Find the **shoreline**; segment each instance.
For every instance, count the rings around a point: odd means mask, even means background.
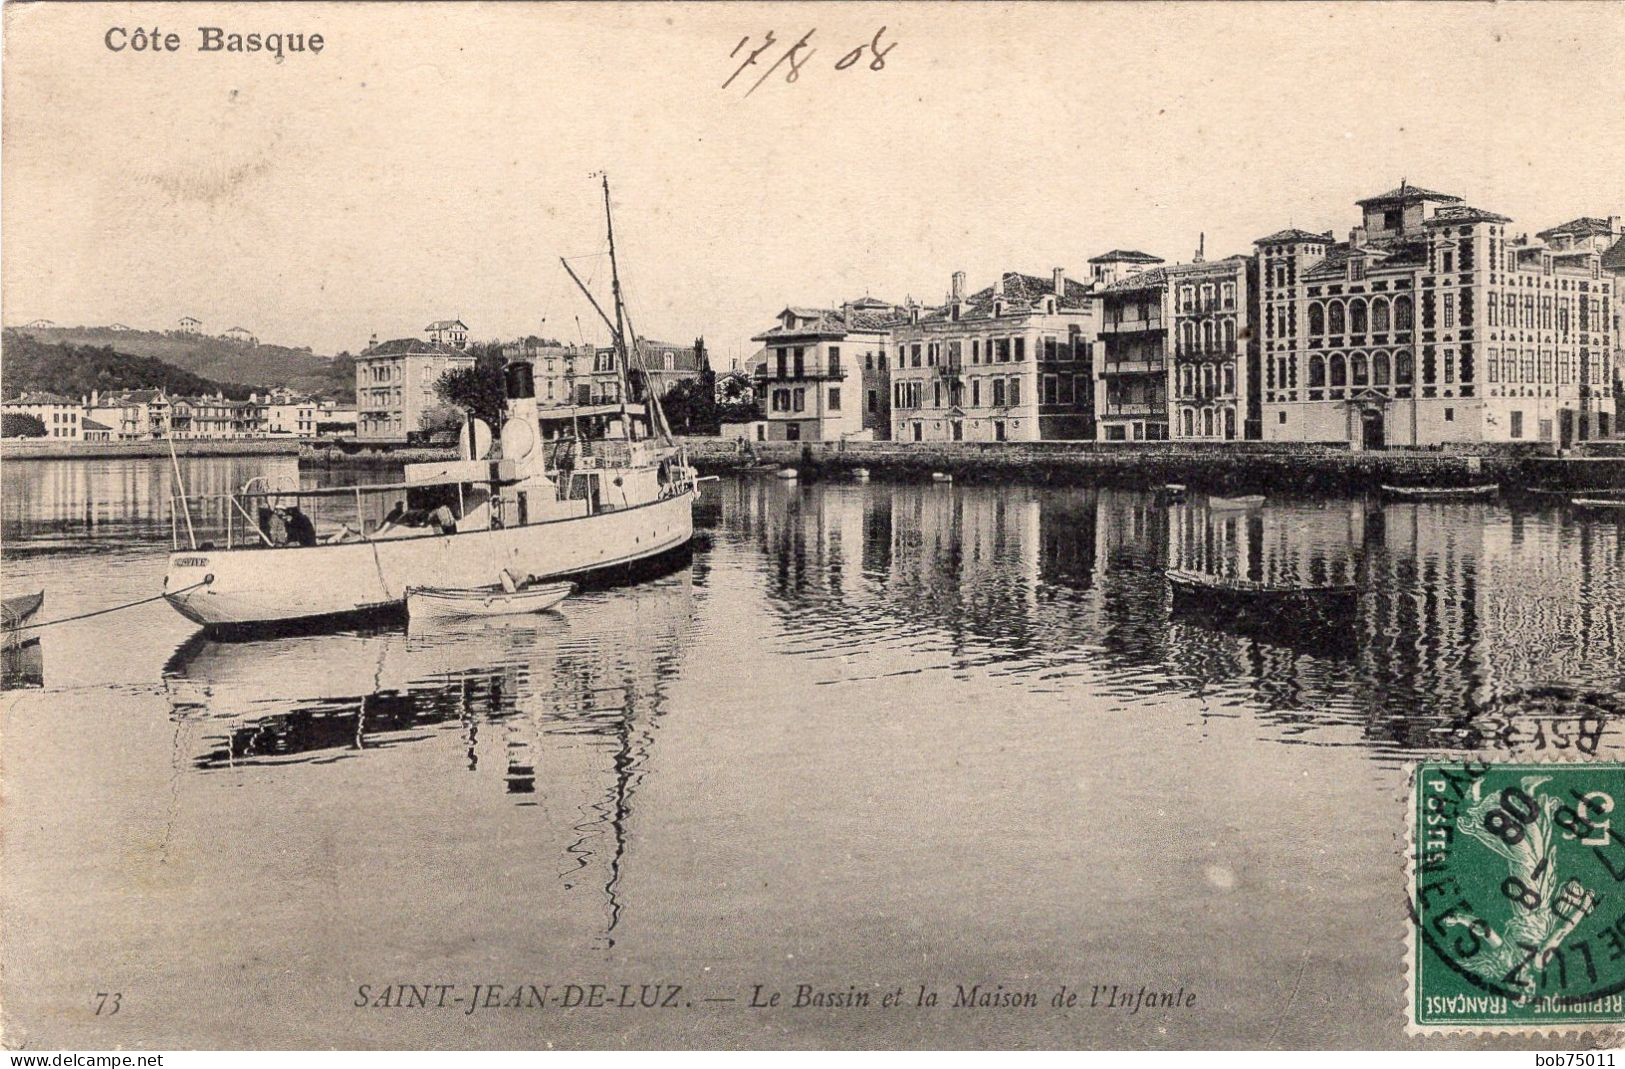
[[[1625,456],[1575,457],[1504,453],[1486,455],[1427,451],[1354,452],[1330,448],[1277,448],[1259,443],[1227,443],[1223,446],[1111,445],[1059,442],[961,443],[834,442],[753,442],[757,465],[769,463],[801,469],[803,478],[846,473],[858,467],[896,478],[928,478],[934,471],[976,480],[1009,479],[1064,484],[1111,484],[1154,488],[1175,482],[1206,491],[1304,490],[1309,491],[1375,490],[1384,485],[1436,488],[1461,487],[1491,483],[1510,490],[1584,491],[1625,488]],[[740,453],[733,439],[686,438],[691,463],[710,474],[751,468],[751,456]]]
[[[92,442],[39,439],[5,439],[0,448],[0,459],[6,462],[36,460],[130,459],[170,458],[170,442],[163,440]],[[173,443],[176,456],[184,457],[291,456],[300,454],[303,444],[299,439],[181,439]]]

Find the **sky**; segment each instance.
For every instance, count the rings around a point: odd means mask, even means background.
[[[1507,215],[1530,233],[1580,215],[1625,215],[1625,4],[1324,5],[1226,4],[975,5],[395,4],[199,5],[10,4],[5,8],[2,319],[166,328],[193,314],[213,333],[241,324],[266,341],[332,352],[420,332],[431,319],[460,317],[480,340],[533,334],[601,341],[605,333],[558,263],[567,255],[603,300],[609,287],[598,173],[610,174],[623,281],[637,331],[666,342],[705,337],[715,360],[747,355],[784,305],[827,305],[860,295],[940,301],[956,269],[978,290],[1002,270],[1085,275],[1089,257],[1118,246],[1189,260],[1202,233],[1209,258],[1250,251],[1253,239],[1287,225],[1344,233],[1358,221],[1354,201],[1409,180]],[[200,53],[198,26],[239,32],[323,34],[321,54]],[[104,34],[113,26],[179,33],[179,53],[110,52]],[[795,83],[784,66],[750,86],[810,29]],[[723,84],[769,30],[778,42],[724,90]],[[884,68],[872,71],[874,39],[883,26]]]

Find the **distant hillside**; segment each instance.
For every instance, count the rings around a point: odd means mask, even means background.
[[[0,383],[7,398],[26,391],[46,391],[77,399],[98,389],[103,395],[138,388],[162,388],[169,394],[195,395],[222,392],[232,399],[244,399],[258,387],[246,384],[217,382],[153,358],[126,354],[109,348],[47,342],[18,331],[6,330],[0,340]]]
[[[354,360],[332,358],[305,350],[267,344],[249,345],[211,336],[131,330],[115,331],[104,327],[12,328],[7,333],[26,333],[44,341],[80,346],[107,347],[128,355],[153,358],[203,378],[219,382],[248,383],[261,388],[282,386],[321,397],[350,402],[354,399]]]

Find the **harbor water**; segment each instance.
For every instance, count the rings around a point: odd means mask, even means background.
[[[81,1049],[237,1046],[903,1046],[1274,1047],[1404,1045],[1408,765],[1431,754],[1616,756],[1625,751],[1625,521],[1549,501],[1391,502],[1371,496],[1278,497],[1235,511],[1140,491],[981,483],[790,481],[744,474],[705,484],[692,556],[638,585],[584,591],[554,613],[433,628],[399,625],[229,643],[208,639],[161,601],[46,629],[26,660],[9,657],[0,708],[4,1002],[8,1045]],[[45,620],[157,594],[172,535],[167,460],[6,463],[1,531],[6,595],[45,589]],[[1175,612],[1163,572],[1169,565],[1248,579],[1359,584],[1357,611],[1338,627],[1253,626]],[[313,483],[289,457],[183,459],[194,493],[222,492],[252,477]],[[1142,987],[1177,1004],[1119,1003]],[[284,549],[288,583],[299,583],[298,549]]]

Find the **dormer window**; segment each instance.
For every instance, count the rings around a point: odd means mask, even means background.
[[[1043,302],[1043,312],[1046,314],[1054,314],[1056,309],[1055,300],[1053,297],[1046,297]]]
[[[993,304],[993,316],[996,318],[1002,317],[1004,313],[1004,301],[996,300]]]

